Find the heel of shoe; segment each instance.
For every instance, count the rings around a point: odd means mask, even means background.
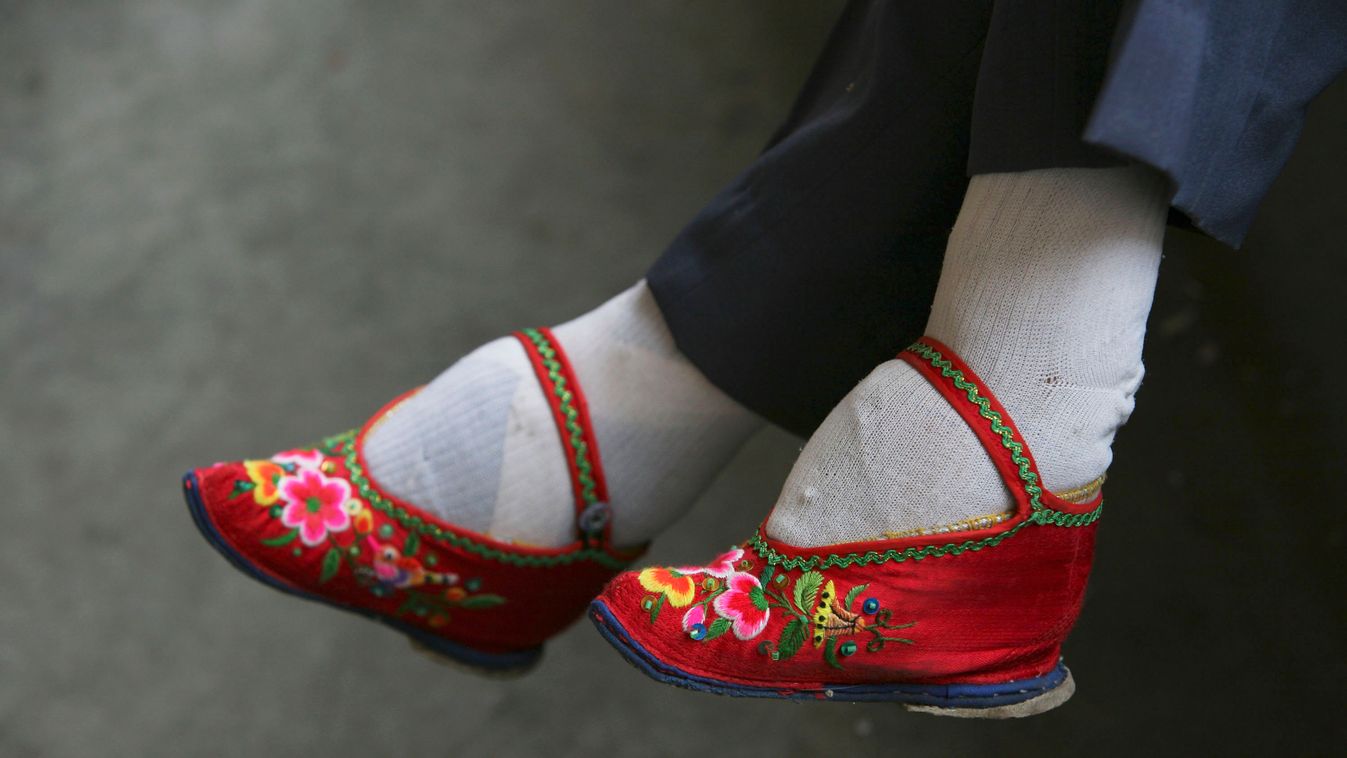
[[[1065,675],[1060,682],[1045,690],[1025,690],[1021,693],[1028,698],[1018,702],[990,706],[905,704],[904,708],[910,711],[957,718],[969,718],[997,720],[1028,717],[1049,711],[1065,703],[1075,693],[1075,682],[1070,670],[1063,664],[1058,665]]]

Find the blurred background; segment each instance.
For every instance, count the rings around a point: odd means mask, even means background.
[[[971,723],[913,715],[887,705],[796,704],[724,699],[659,686],[623,663],[585,623],[556,639],[534,675],[514,682],[483,681],[431,663],[385,628],[280,595],[234,572],[197,537],[180,499],[178,477],[188,466],[278,450],[356,425],[397,392],[427,380],[474,346],[521,326],[560,323],[633,283],[685,221],[755,154],[786,110],[841,5],[834,0],[672,0],[499,3],[279,0],[146,0],[126,3],[0,2],[0,488],[0,755],[692,755],[732,749],[741,755],[1333,753],[1347,745],[1344,563],[1347,412],[1341,398],[1347,197],[1341,175],[1347,131],[1347,82],[1340,81],[1315,104],[1301,145],[1239,254],[1189,233],[1171,232],[1147,350],[1148,375],[1133,422],[1119,435],[1097,565],[1082,620],[1065,651],[1081,689],[1066,707],[1020,723]],[[654,547],[652,560],[689,563],[745,536],[772,501],[802,441],[771,429],[753,440],[690,514]]]

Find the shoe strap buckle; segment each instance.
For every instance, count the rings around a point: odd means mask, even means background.
[[[602,544],[605,528],[611,519],[612,510],[608,502],[596,501],[586,506],[577,517],[577,525],[580,531],[591,544]]]

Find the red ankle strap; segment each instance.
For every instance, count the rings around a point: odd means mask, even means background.
[[[524,347],[554,414],[554,418],[565,452],[575,500],[577,530],[582,540],[591,547],[607,548],[610,543],[612,515],[597,443],[590,420],[585,399],[579,383],[563,350],[549,328],[521,330],[515,334]]]
[[[977,436],[1015,500],[1018,513],[1033,514],[1038,521],[1044,508],[1044,500],[1050,500],[1053,506],[1071,512],[1080,511],[1079,507],[1061,500],[1043,490],[1042,479],[1028,446],[1008,413],[978,376],[953,350],[932,338],[925,336],[897,355],[923,375],[960,415]]]

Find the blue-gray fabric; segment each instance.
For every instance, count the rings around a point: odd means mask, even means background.
[[[1306,106],[1347,67],[1347,2],[1340,0],[1148,0],[1133,4],[1119,25],[1108,69],[1082,140],[1156,167],[1170,178],[1175,193],[1171,203],[1199,229],[1235,247],[1246,234],[1261,201],[1290,156],[1302,130]]]
[[[855,0],[847,6],[785,122],[759,156],[694,218],[650,269],[647,279],[681,350],[722,390],[769,420],[801,435],[809,434],[843,395],[874,367],[920,336],[929,310],[948,232],[954,223],[969,175],[1054,167],[1100,167],[1140,160],[1171,178],[1174,217],[1236,246],[1299,136],[1306,104],[1347,66],[1347,1],[1334,0],[1139,0],[1130,3],[1051,0],[959,0],[948,2]]]

